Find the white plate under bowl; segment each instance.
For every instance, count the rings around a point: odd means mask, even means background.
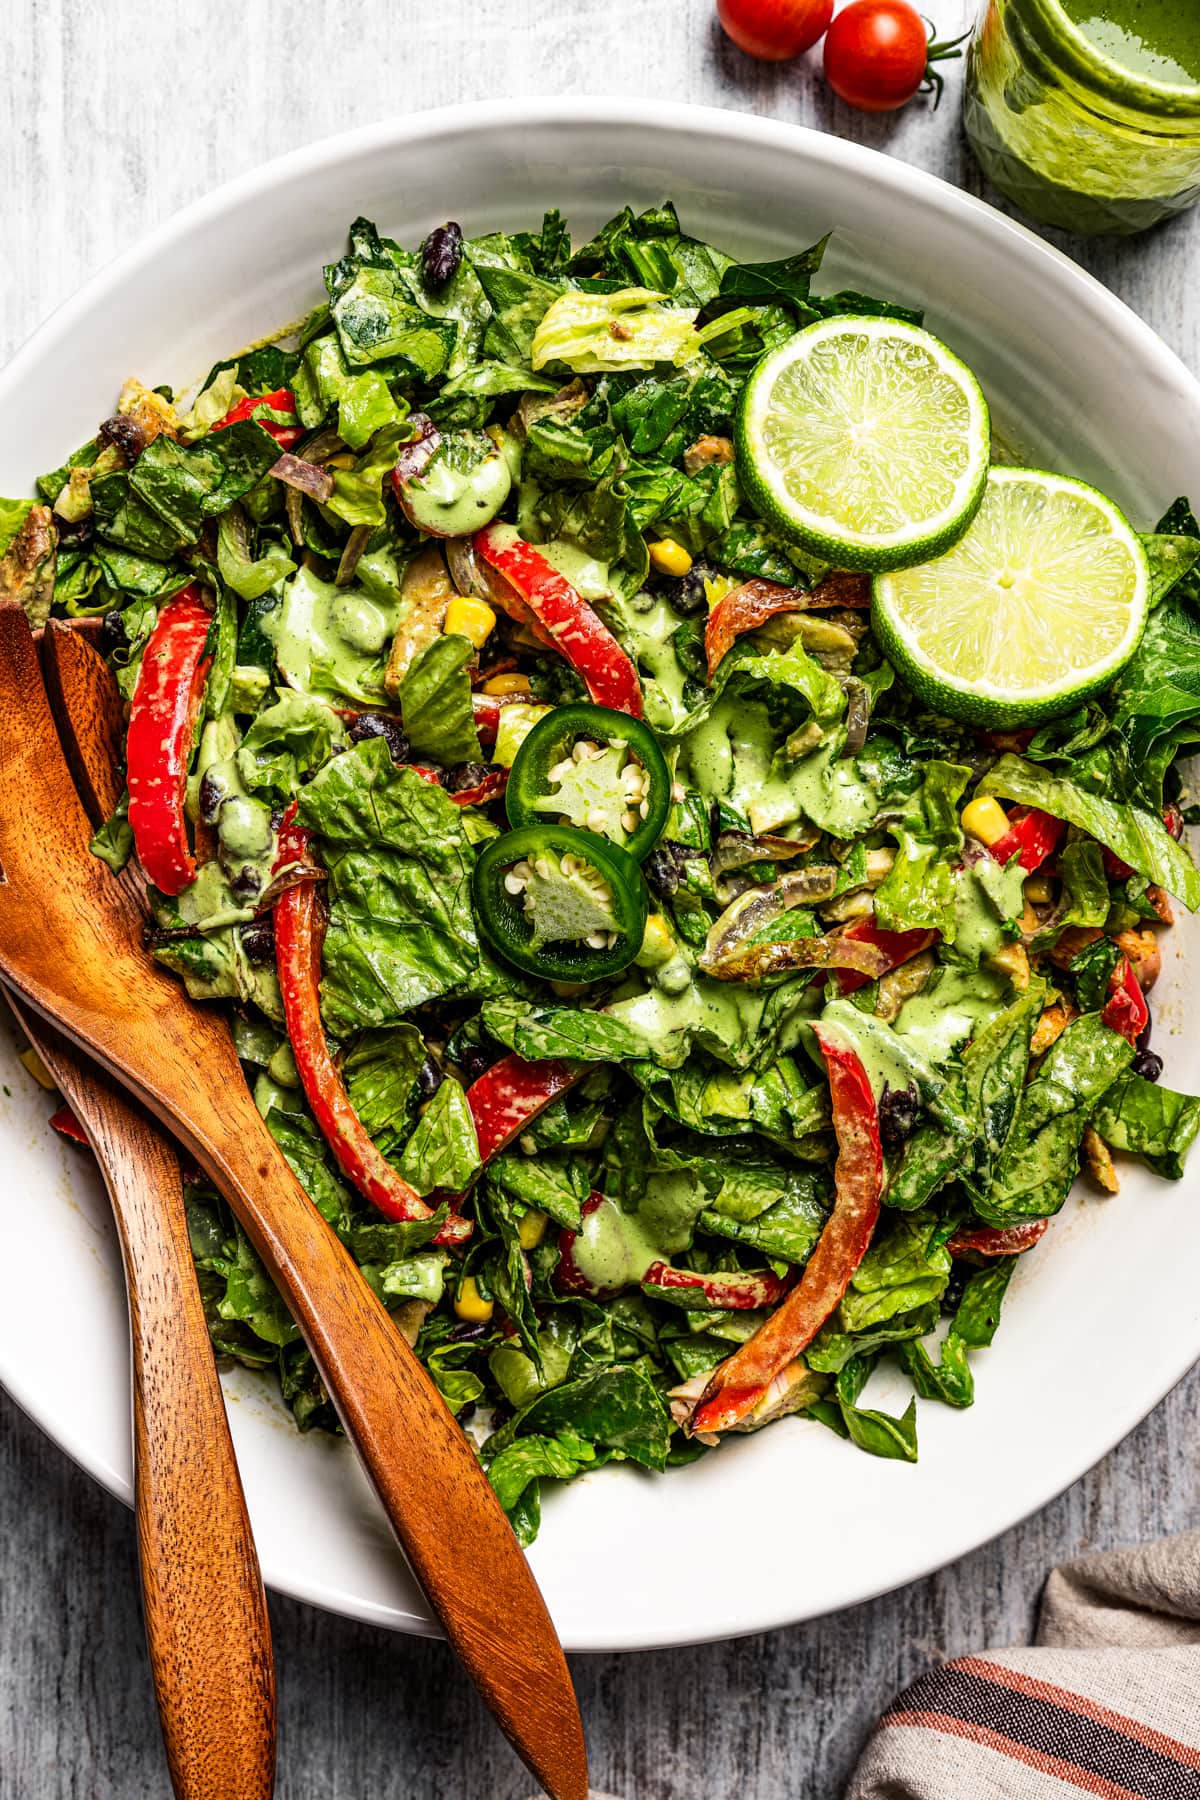
[[[188,384],[220,356],[297,317],[321,297],[320,266],[340,254],[348,224],[360,212],[408,244],[450,215],[468,232],[531,226],[553,205],[585,234],[627,201],[638,208],[673,196],[688,229],[737,253],[777,257],[837,228],[822,280],[916,302],[983,379],[999,428],[1036,460],[1097,482],[1148,526],[1179,492],[1200,493],[1200,386],[1142,322],[1066,259],[996,212],[907,165],[828,136],[715,109],[572,100],[463,107],[369,128],[290,155],[192,207],[97,277],[37,333],[0,380],[0,493],[16,494],[96,430],[124,377]],[[967,1414],[922,1405],[919,1465],[872,1460],[811,1422],[787,1421],[662,1478],[625,1468],[603,1471],[550,1497],[532,1560],[567,1648],[641,1648],[717,1638],[792,1622],[869,1598],[959,1557],[1051,1499],[1124,1436],[1200,1356],[1200,1248],[1195,1174],[1173,1185],[1130,1167],[1119,1198],[1075,1200],[1016,1276],[994,1349],[977,1355],[978,1403]],[[49,1134],[46,1098],[13,1063],[0,1096],[0,1380],[66,1451],[116,1493],[130,1495],[126,1329],[120,1272],[101,1187],[82,1156]],[[265,1577],[279,1591],[405,1632],[429,1631],[429,1620],[346,1447],[320,1435],[299,1436],[262,1379],[235,1372],[225,1386]],[[1200,1081],[1200,1034],[1184,1032],[1189,992],[1197,1005],[1198,933],[1186,923],[1169,937],[1154,1007],[1172,1084],[1195,1092]]]

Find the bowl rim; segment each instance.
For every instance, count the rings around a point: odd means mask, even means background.
[[[1117,295],[1033,230],[942,178],[877,150],[807,126],[695,103],[656,101],[650,117],[644,101],[594,96],[583,98],[515,98],[460,103],[387,118],[296,147],[224,182],[170,215],[98,269],[31,332],[0,372],[0,406],[23,383],[49,340],[58,338],[199,228],[307,174],[422,141],[562,126],[658,133],[664,140],[701,128],[708,137],[757,144],[786,156],[799,155],[812,169],[839,168],[939,215],[955,217],[964,230],[1010,248],[1014,259],[1060,286],[1065,282],[1099,327],[1138,341],[1142,354],[1170,387],[1190,389],[1200,411],[1200,383],[1177,354]],[[888,1579],[838,1597],[802,1618],[817,1618],[873,1599],[925,1577],[984,1545],[1051,1502],[1118,1445],[1194,1365],[1200,1346],[1186,1346],[1181,1332],[1179,1351],[1165,1380],[1160,1370],[1152,1393],[1110,1415],[1104,1430],[1095,1432],[1064,1475],[1060,1466],[1017,1516],[979,1529],[966,1515],[935,1553],[900,1558]],[[794,1624],[798,1615],[781,1597],[745,1620],[665,1635],[660,1630],[572,1633],[565,1647],[576,1652],[630,1651],[720,1640]],[[264,1578],[277,1591],[325,1609],[414,1635],[440,1635],[431,1622],[332,1591],[319,1578],[301,1579],[293,1566],[273,1571],[269,1552],[262,1556]],[[124,1473],[75,1437],[63,1421],[44,1422],[21,1366],[0,1371],[6,1391],[50,1438],[111,1493],[131,1505],[132,1491]]]

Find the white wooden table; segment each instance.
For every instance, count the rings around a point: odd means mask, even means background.
[[[982,186],[960,133],[956,65],[940,112],[919,101],[898,118],[866,120],[831,99],[814,68],[754,66],[724,45],[705,0],[209,0],[5,0],[0,19],[0,180],[5,275],[0,294],[0,360],[98,265],[194,196],[288,147],[396,112],[491,95],[612,93],[702,101],[813,124],[886,150],[978,192]],[[834,1800],[874,1713],[930,1660],[1026,1635],[1045,1569],[1065,1555],[1197,1524],[1200,1507],[1200,1372],[1184,1383],[1119,1451],[1038,1517],[940,1575],[866,1607],[806,1627],[708,1648],[575,1662],[596,1786],[627,1800]],[[0,1395],[0,1800],[163,1800],[166,1784],[141,1631],[131,1516],[75,1469]],[[522,1800],[530,1786],[441,1646],[396,1638],[277,1599],[272,1606],[282,1702],[279,1794],[286,1800]],[[1067,248],[1133,305],[1194,366],[1200,365],[1200,310],[1195,287],[1200,212],[1144,240]],[[973,10],[972,0],[929,0],[943,37]],[[46,1286],[46,1331],[70,1333],[55,1311],[53,1270],[29,1271]]]

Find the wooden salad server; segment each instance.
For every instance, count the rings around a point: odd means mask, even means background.
[[[173,1788],[178,1800],[269,1800],[274,1788],[276,1729],[274,1664],[264,1591],[203,1308],[191,1261],[178,1158],[163,1133],[106,1073],[88,1062],[41,1019],[12,1003],[19,1023],[86,1131],[105,1178],[119,1234],[129,1303],[132,1354],[135,1504],[145,1624],[159,1715]]]
[[[145,1624],[159,1715],[173,1787],[180,1800],[268,1800],[274,1789],[276,1729],[274,1666],[266,1601],[213,1353],[190,1252],[179,1161],[170,1142],[140,1106],[46,1023],[11,1001],[17,1020],[84,1128],[104,1176],[118,1230],[130,1312],[135,1504]],[[119,693],[103,659],[70,628],[42,638],[47,689],[80,796],[93,827],[109,816],[119,801],[121,785],[116,762],[123,720]],[[68,722],[75,717],[92,721],[78,743]]]
[[[176,980],[147,956],[141,945],[142,916],[121,885],[87,849],[91,831],[55,731],[30,629],[19,606],[0,605],[0,971],[31,1005],[127,1085],[190,1151],[234,1210],[306,1338],[321,1375],[421,1585],[482,1697],[523,1759],[555,1800],[585,1800],[589,1788],[582,1726],[566,1663],[536,1581],[470,1445],[419,1362],[333,1232],[296,1181],[254,1106],[223,1017],[190,1002]],[[87,742],[88,720],[77,732]]]

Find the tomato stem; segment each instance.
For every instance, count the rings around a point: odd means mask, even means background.
[[[925,74],[918,92],[925,94],[934,93],[934,111],[938,109],[945,86],[944,76],[932,66],[939,61],[960,59],[964,53],[961,47],[972,35],[973,26],[955,39],[942,42],[936,41],[936,25],[923,15],[929,41],[927,52]]]

